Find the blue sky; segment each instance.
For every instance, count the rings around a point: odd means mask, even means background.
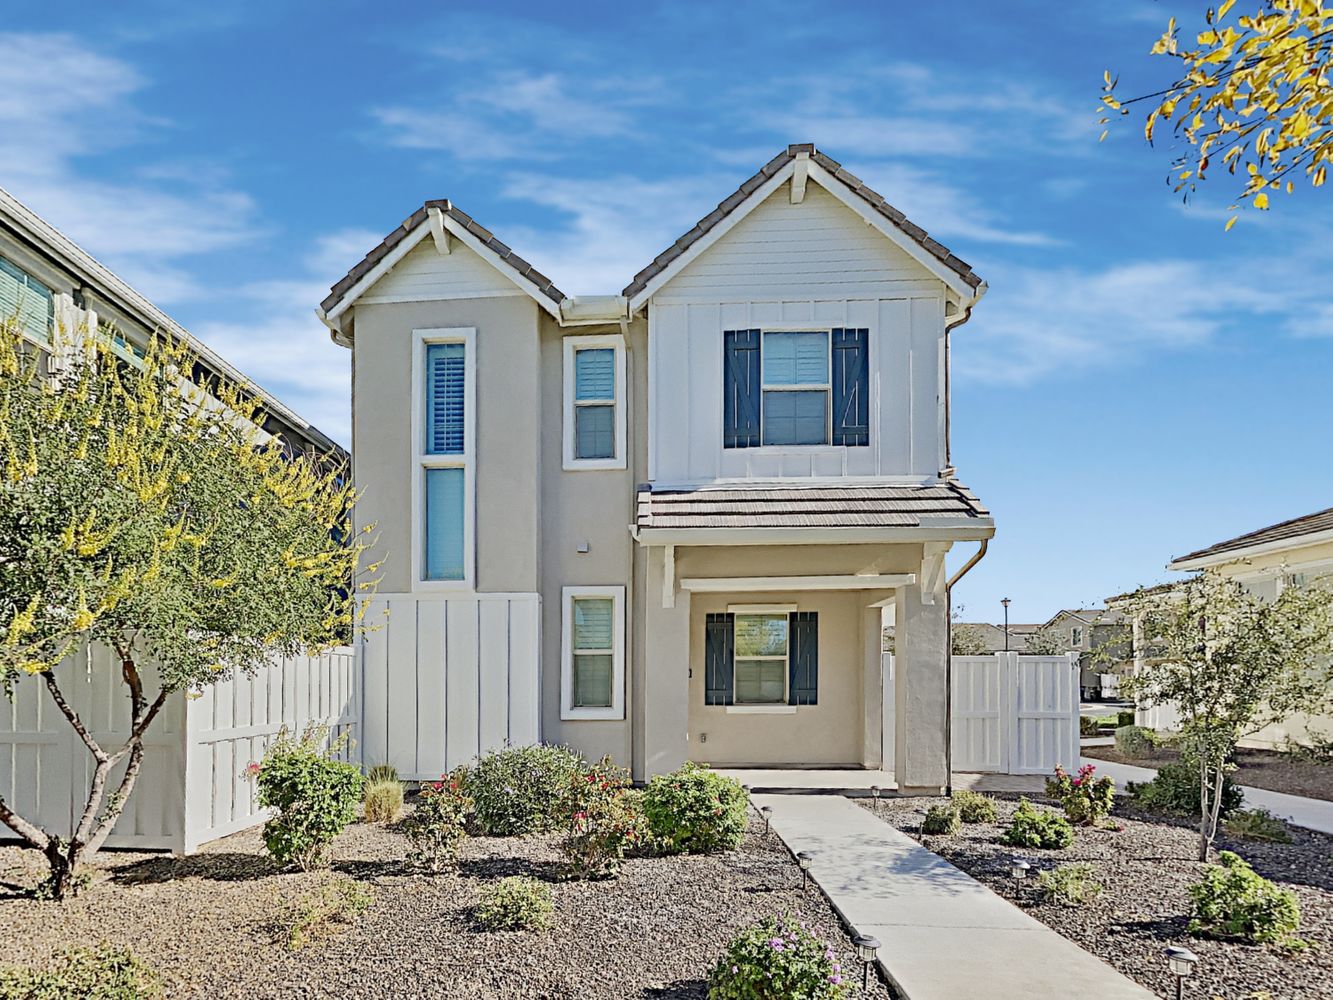
[[[998,620],[1000,597],[1011,596],[1013,621],[1029,621],[1161,578],[1172,555],[1333,503],[1328,394],[1333,367],[1332,195],[1304,191],[1222,233],[1234,189],[1223,181],[1184,207],[1165,184],[1169,148],[1148,149],[1130,124],[1099,145],[1096,109],[1103,69],[1119,70],[1134,91],[1160,87],[1170,67],[1143,55],[1170,15],[1194,24],[1205,4],[1143,0],[1070,7],[1035,1],[973,5],[882,3],[508,3],[218,2],[70,3],[11,11],[0,37],[0,183],[139,287],[176,318],[335,437],[347,440],[347,353],[331,345],[311,310],[334,280],[426,198],[451,197],[571,293],[611,293],[789,141],[815,141],[975,267],[992,289],[955,340],[954,455],[962,477],[991,506],[1000,527],[990,555],[955,591],[969,618]]]

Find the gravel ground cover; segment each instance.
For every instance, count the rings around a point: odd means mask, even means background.
[[[754,821],[740,850],[722,855],[629,859],[616,881],[564,882],[555,838],[476,838],[463,844],[456,869],[429,876],[405,870],[406,840],[392,829],[356,823],[335,843],[330,873],[279,873],[262,854],[256,830],[224,838],[189,858],[106,851],[91,886],[65,905],[29,899],[15,891],[41,876],[31,852],[0,846],[0,955],[6,961],[39,963],[59,945],[105,941],[129,946],[166,977],[170,997],[227,998],[316,997],[475,998],[703,998],[707,970],[736,930],[768,915],[797,915],[841,952],[845,970],[860,981],[850,941],[828,904],[813,886],[803,893],[799,870],[775,836],[762,836],[762,823]],[[286,906],[337,873],[368,884],[376,899],[357,924],[300,952],[288,952],[279,918]],[[550,881],[555,901],[555,925],[545,932],[489,933],[475,927],[470,910],[483,883],[515,873]],[[884,986],[874,996],[891,997]]]
[[[1016,851],[998,841],[1018,801],[1016,796],[996,796],[998,823],[966,825],[953,836],[922,836],[918,830],[927,808],[943,799],[894,799],[881,801],[877,815],[1026,910],[1030,914],[1163,997],[1174,997],[1174,980],[1166,971],[1162,950],[1169,944],[1187,944],[1201,959],[1185,995],[1198,999],[1244,1000],[1258,990],[1267,990],[1275,1000],[1333,1000],[1333,837],[1293,828],[1291,845],[1235,841],[1220,836],[1216,846],[1239,853],[1264,876],[1296,891],[1302,912],[1301,935],[1311,947],[1300,953],[1192,937],[1186,931],[1190,906],[1187,887],[1198,879],[1205,866],[1196,860],[1196,832],[1188,826],[1127,809],[1118,802],[1114,818],[1122,830],[1080,829],[1073,845],[1065,849]],[[1096,901],[1072,908],[1043,901],[1034,873],[1021,885],[1009,876],[1009,862],[1017,853],[1039,870],[1074,861],[1091,862],[1103,891]],[[1038,796],[1032,801],[1052,805]]]
[[[1333,765],[1300,759],[1278,751],[1242,748],[1237,751],[1237,771],[1232,774],[1232,780],[1240,784],[1276,792],[1333,801]],[[1179,751],[1169,747],[1158,748],[1148,757],[1131,758],[1122,754],[1113,746],[1082,747],[1082,756],[1136,766],[1156,768],[1179,759]]]

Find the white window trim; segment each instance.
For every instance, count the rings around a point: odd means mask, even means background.
[[[627,395],[625,345],[621,336],[613,335],[569,336],[564,339],[564,367],[563,468],[568,471],[625,469],[627,465]],[[580,459],[575,456],[575,352],[588,349],[613,349],[615,390],[613,425],[615,441],[615,453],[612,458],[592,459]]]
[[[625,713],[625,586],[567,586],[562,588],[561,665],[561,720],[624,720]],[[574,707],[573,702],[574,685],[573,668],[573,602],[581,598],[603,599],[612,598],[613,605],[612,703],[610,707]]]
[[[413,330],[412,382],[411,405],[412,409],[411,558],[412,589],[416,591],[471,591],[475,584],[475,539],[476,533],[475,486],[476,470],[475,451],[476,429],[476,331],[474,327],[417,329]],[[426,468],[464,468],[464,576],[462,580],[427,580],[424,576],[425,507],[424,488]],[[425,450],[425,358],[427,345],[438,343],[463,343],[465,348],[464,391],[464,450],[462,455],[430,455]]]
[[[795,711],[795,706],[790,706],[791,635],[790,616],[796,609],[795,605],[739,605],[728,607],[728,611],[737,616],[785,616],[787,621],[787,651],[783,655],[745,656],[733,652],[733,703],[728,709],[739,708],[742,714],[748,712],[756,714],[788,714],[785,710]],[[782,673],[783,693],[781,701],[744,702],[735,701],[736,691],[735,672],[741,660],[751,661],[782,661],[784,668]]]

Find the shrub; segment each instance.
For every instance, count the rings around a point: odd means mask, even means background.
[[[287,917],[286,941],[289,949],[295,951],[354,923],[373,901],[372,891],[353,879],[340,876],[329,881],[301,897],[291,908]]]
[[[297,739],[283,728],[259,764],[250,769],[259,784],[259,805],[278,809],[278,814],[264,825],[263,838],[268,852],[282,864],[294,863],[305,871],[324,863],[328,845],[356,818],[363,782],[359,767],[332,758],[344,743],[340,740],[323,749],[327,728],[312,725]]]
[[[731,778],[718,775],[705,766],[688,762],[674,772],[654,777],[646,787],[643,798],[643,811],[660,849],[666,853],[702,853],[735,849],[742,841],[748,821],[748,798],[740,783]]]
[[[1127,790],[1136,804],[1145,810],[1196,816],[1200,814],[1200,784],[1197,765],[1186,759],[1161,766],[1152,780],[1144,783],[1128,783]],[[1224,776],[1220,815],[1225,818],[1230,816],[1242,806],[1244,792],[1228,778]]]
[[[1095,777],[1095,765],[1087,764],[1079,769],[1077,775],[1071,777],[1059,764],[1055,769],[1054,775],[1046,780],[1046,794],[1060,801],[1066,817],[1071,824],[1086,826],[1095,825],[1109,815],[1114,804],[1115,792],[1114,780],[1108,776]]]
[[[466,836],[466,825],[473,808],[472,799],[466,794],[464,772],[461,768],[439,781],[423,785],[413,811],[404,822],[403,831],[412,845],[409,860],[432,871],[437,871],[442,863],[453,858],[458,845]]]
[[[1077,906],[1096,898],[1102,890],[1102,886],[1092,879],[1094,868],[1090,863],[1078,862],[1058,866],[1054,869],[1041,871],[1038,875],[1038,886],[1051,901],[1070,906]]]
[[[1069,846],[1074,840],[1073,827],[1061,816],[1053,811],[1036,809],[1025,797],[1020,802],[1002,839],[1008,845],[1027,848],[1060,849]]]
[[[708,1000],[774,1000],[799,997],[805,1000],[837,1000],[849,995],[837,955],[832,947],[812,933],[805,925],[785,917],[778,919],[768,917],[758,924],[740,931],[711,968],[708,977]]]
[[[929,807],[921,824],[921,834],[926,835],[951,835],[957,833],[961,828],[960,810],[953,804],[937,804]]]
[[[618,767],[607,757],[572,780],[569,796],[570,819],[568,833],[560,845],[572,874],[580,878],[607,877],[617,872],[627,850],[639,845],[645,834],[641,796],[632,791],[628,772]]]
[[[1286,823],[1276,817],[1267,809],[1257,808],[1250,810],[1240,810],[1233,813],[1224,823],[1224,829],[1229,835],[1241,839],[1286,843],[1292,843],[1292,837]]]
[[[1121,710],[1117,712],[1116,723],[1117,727],[1135,726],[1135,712],[1132,710]]]
[[[1189,891],[1194,904],[1195,914],[1189,925],[1192,934],[1239,938],[1252,943],[1270,943],[1290,947],[1299,947],[1304,943],[1294,936],[1300,924],[1299,906],[1294,892],[1277,886],[1256,873],[1250,865],[1233,852],[1219,852],[1219,864],[1209,866],[1200,882],[1190,887]]]
[[[84,1000],[155,1000],[163,995],[162,985],[156,973],[129,951],[103,943],[94,948],[81,947],[58,950],[51,966],[43,969],[33,969],[20,966],[0,966],[0,996],[8,1000],[64,1000],[69,997]]]
[[[1098,735],[1100,730],[1099,721],[1096,717],[1081,715],[1079,721],[1080,737],[1094,737]]]
[[[480,901],[475,910],[476,920],[485,928],[492,931],[511,930],[539,930],[549,925],[554,908],[549,886],[534,879],[522,876],[509,876],[482,888]]]
[[[1114,735],[1116,749],[1122,754],[1131,758],[1143,758],[1151,755],[1155,747],[1154,735],[1151,729],[1130,724],[1121,726],[1115,730]]]
[[[559,828],[568,818],[566,797],[571,778],[583,771],[585,763],[577,753],[565,747],[541,744],[507,748],[487,753],[466,775],[465,791],[474,801],[477,821],[483,833],[493,836],[508,836],[548,832]]]
[[[367,823],[391,823],[397,819],[403,807],[404,791],[402,783],[395,779],[367,781],[363,793],[364,817]]]
[[[384,781],[399,781],[399,775],[396,766],[389,764],[380,764],[371,767],[367,772],[366,779],[368,783],[374,783]]]
[[[997,818],[995,802],[986,795],[971,791],[963,790],[954,793],[952,801],[958,812],[962,822],[970,824],[995,822]]]

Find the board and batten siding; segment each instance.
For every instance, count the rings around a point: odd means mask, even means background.
[[[456,596],[382,595],[371,605],[360,640],[364,691],[362,758],[368,766],[390,762],[405,780],[434,780],[457,766],[471,763],[478,755],[503,746],[536,743],[539,739],[539,695],[540,597],[535,594],[475,593]]]
[[[703,483],[722,479],[865,476],[933,477],[944,465],[943,339],[946,289],[942,282],[817,184],[809,185],[803,202],[793,205],[784,185],[653,294],[649,310],[649,478],[658,483]],[[733,329],[829,329],[837,326],[870,330],[870,445],[723,449],[723,331]]]
[[[439,254],[432,239],[427,238],[414,247],[358,300],[359,304],[366,304],[480,298],[503,296],[521,296],[526,294],[472,250],[456,240],[452,240],[450,254]]]

